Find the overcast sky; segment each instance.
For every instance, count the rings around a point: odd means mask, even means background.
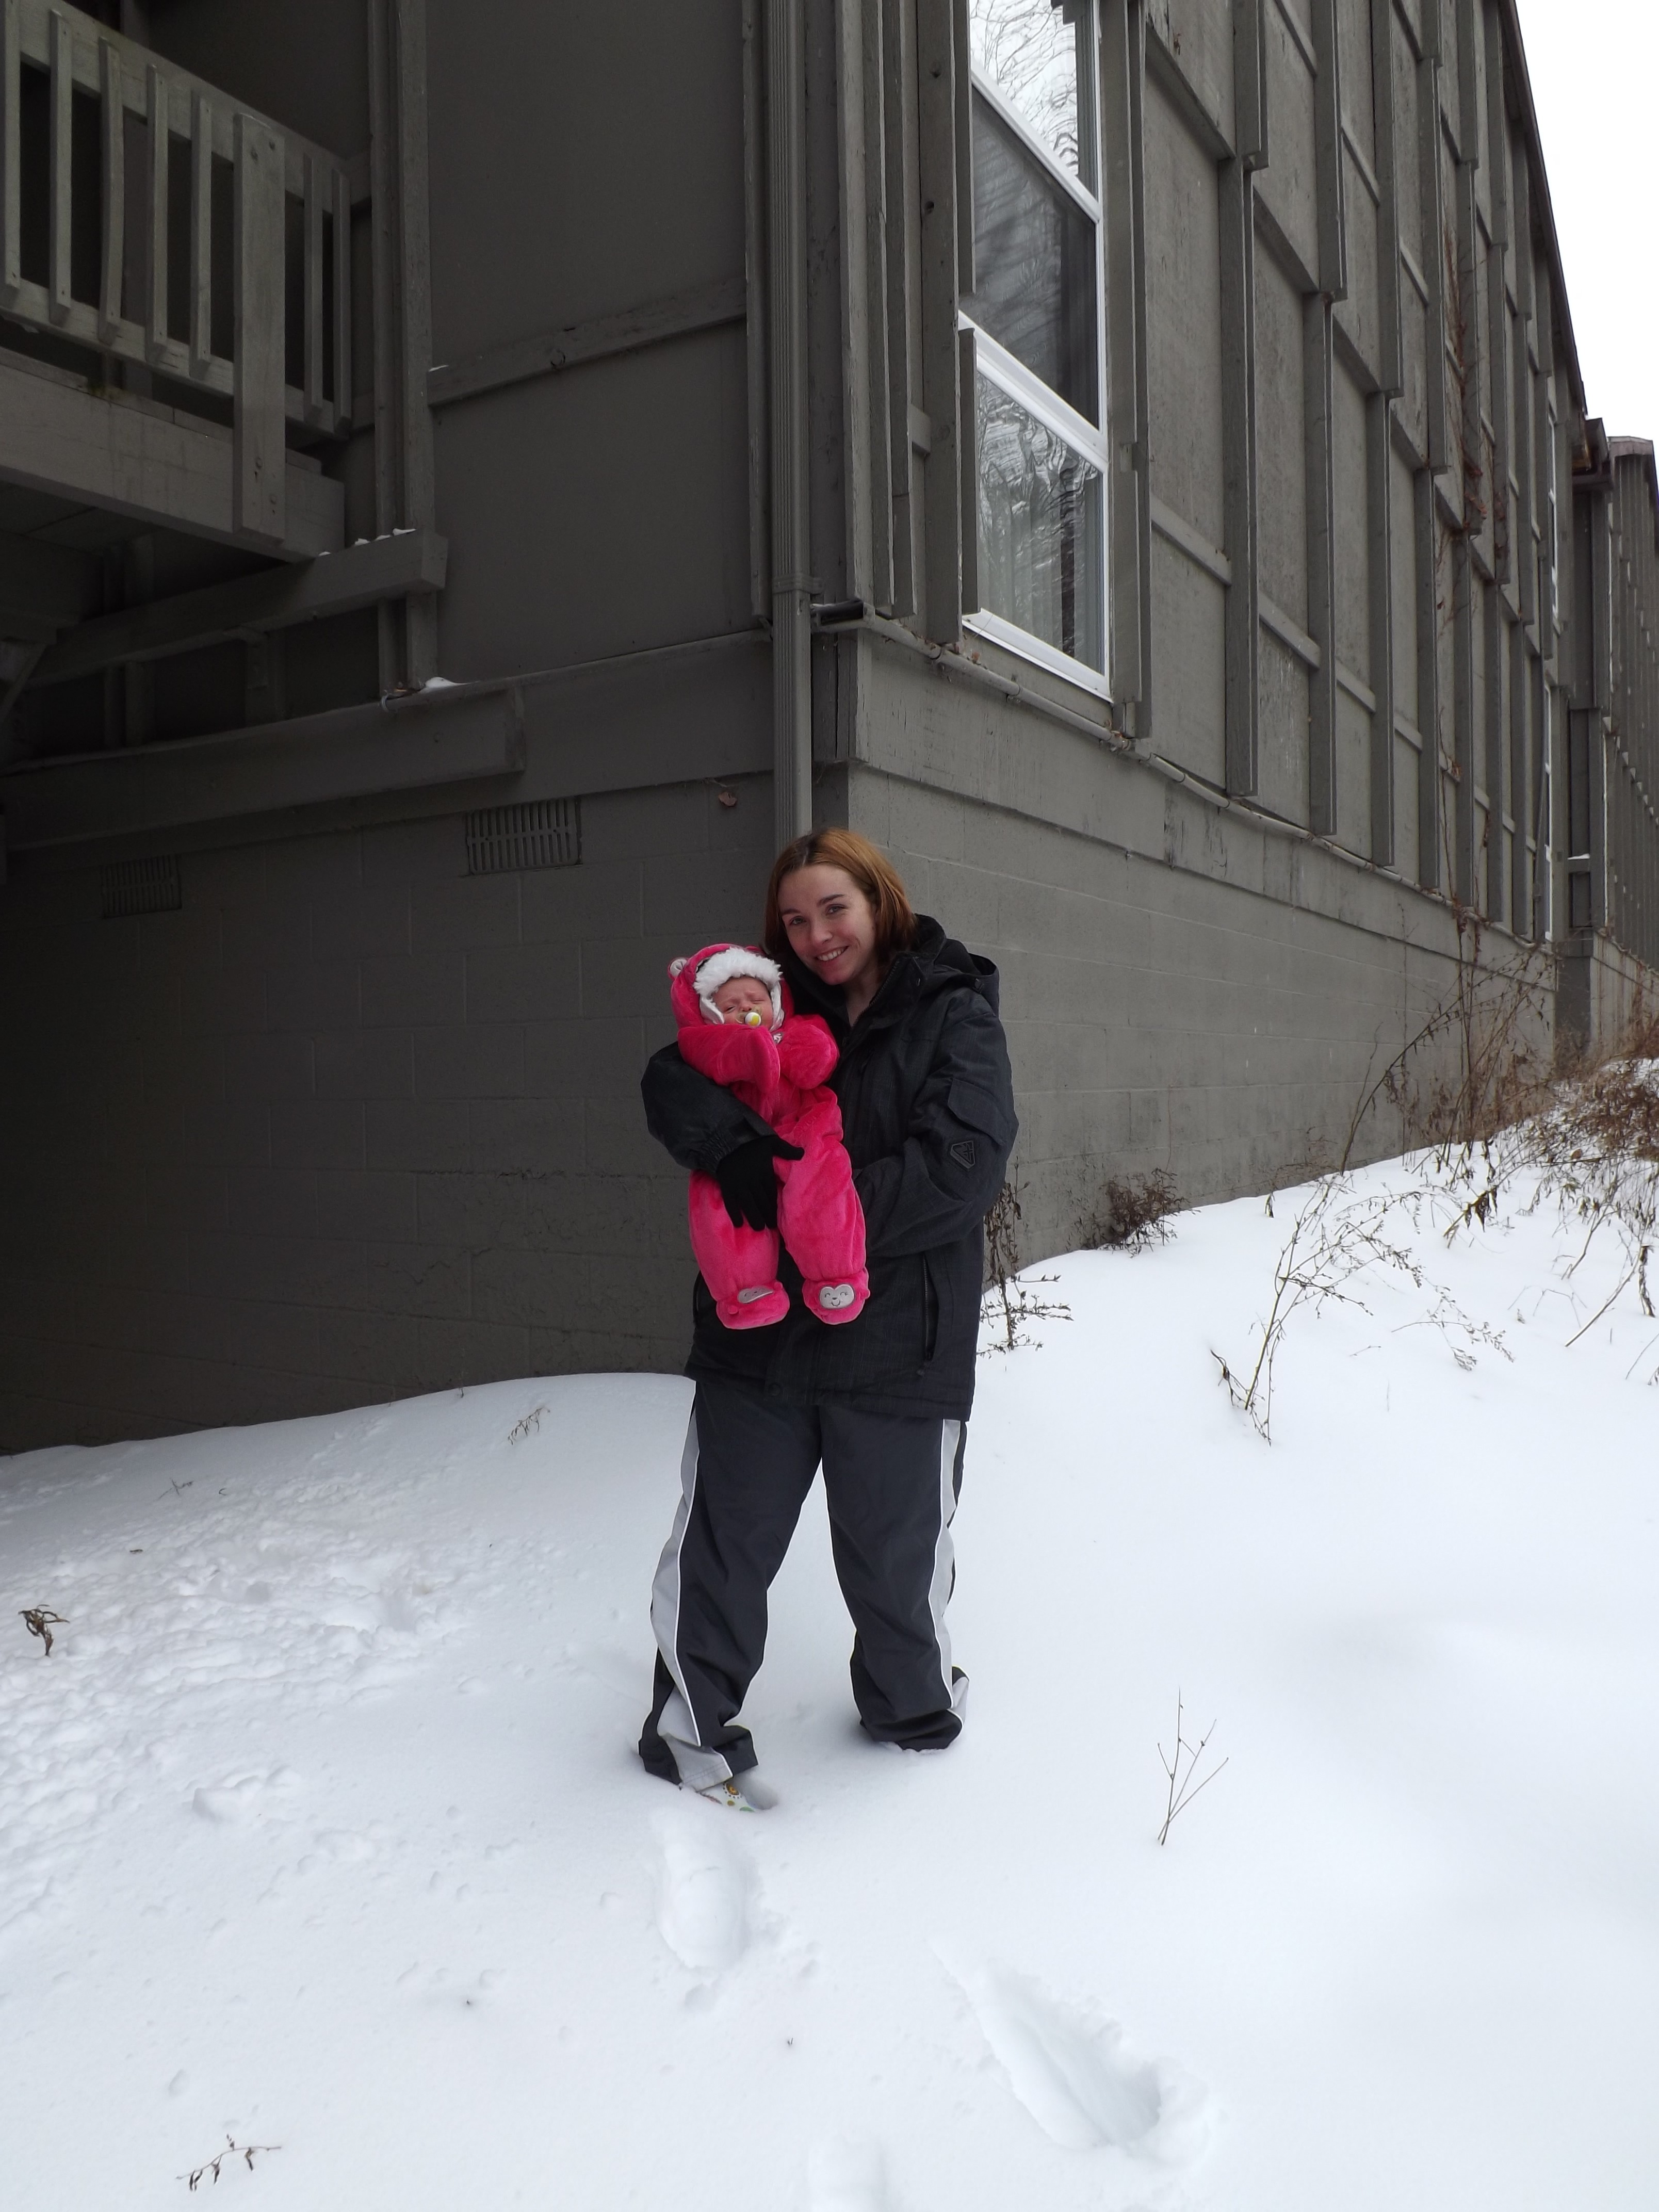
[[[1652,0],[1518,0],[1589,409],[1604,418],[1608,434],[1659,439],[1659,258],[1654,252],[1655,216],[1659,210],[1659,181],[1654,167],[1656,104],[1659,102],[1659,6]]]

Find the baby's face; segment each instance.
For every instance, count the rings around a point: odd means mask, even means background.
[[[724,1024],[757,1025],[751,1017],[758,1017],[758,1025],[770,1026],[772,1013],[771,994],[761,981],[751,976],[737,976],[727,981],[714,993],[713,1001]]]

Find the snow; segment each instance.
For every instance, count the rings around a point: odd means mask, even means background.
[[[842,1614],[816,1497],[775,1592],[773,1647],[748,1707],[778,1808],[738,1815],[664,1789],[631,1758],[650,1669],[646,1595],[674,1499],[690,1386],[671,1377],[533,1378],[334,1417],[0,1462],[0,2132],[7,2203],[93,2212],[175,2206],[228,2136],[255,2149],[200,2179],[228,2209],[799,2206],[805,2212],[1616,2212],[1652,2203],[1659,2117],[1651,2087],[1659,1947],[1654,1337],[1632,1291],[1570,1349],[1616,1277],[1610,1252],[1563,1277],[1577,1243],[1542,1208],[1443,1245],[1426,1214],[1413,1248],[1467,1312],[1504,1332],[1460,1367],[1419,1290],[1386,1267],[1355,1285],[1368,1304],[1297,1316],[1280,1358],[1270,1446],[1229,1403],[1212,1354],[1246,1365],[1297,1194],[1187,1214],[1166,1247],[1053,1262],[1040,1295],[1070,1307],[983,1364],[961,1512],[954,1643],[974,1676],[967,1733],[944,1757],[878,1752],[852,1725]],[[1158,1843],[1177,1692],[1218,1774]],[[69,1617],[48,1659],[15,1613],[38,1605]],[[1372,1196],[1419,1172],[1395,1164],[1358,1178]]]

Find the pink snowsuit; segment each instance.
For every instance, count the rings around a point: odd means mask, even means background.
[[[804,1303],[820,1321],[835,1325],[856,1319],[868,1298],[864,1219],[843,1143],[839,1103],[826,1082],[839,1056],[834,1039],[821,1018],[794,1014],[786,986],[763,954],[752,956],[771,971],[757,976],[773,993],[776,1027],[732,1025],[711,1018],[696,988],[699,972],[714,956],[747,951],[716,944],[671,969],[679,1051],[688,1064],[732,1091],[805,1157],[774,1162],[780,1187],[777,1232],[732,1224],[714,1176],[694,1171],[689,1192],[690,1229],[695,1255],[726,1327],[745,1329],[778,1322],[788,1312],[788,1293],[778,1278],[779,1236],[802,1273]]]

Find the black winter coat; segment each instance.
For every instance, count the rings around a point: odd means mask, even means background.
[[[983,1218],[1000,1188],[1017,1127],[995,968],[946,936],[939,922],[921,916],[916,949],[897,955],[864,1016],[849,1030],[838,988],[825,986],[790,953],[782,963],[798,1009],[823,1016],[842,1051],[831,1083],[841,1102],[843,1133],[866,1220],[871,1298],[855,1322],[827,1328],[799,1303],[799,1274],[784,1252],[780,1277],[795,1297],[785,1322],[746,1332],[724,1328],[701,1277],[695,1286],[695,1339],[687,1374],[736,1382],[798,1403],[834,1399],[873,1413],[966,1419],[973,1397],[983,1262]],[[684,1168],[712,1173],[723,1157],[768,1127],[730,1091],[690,1067],[672,1044],[652,1057],[641,1082],[648,1128]]]

